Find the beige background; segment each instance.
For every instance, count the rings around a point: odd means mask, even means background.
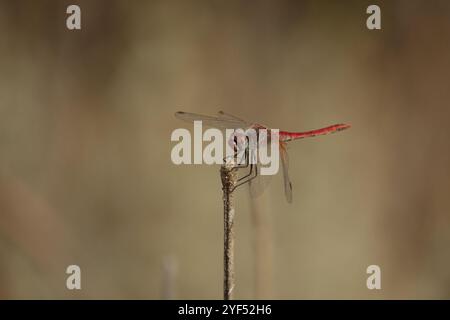
[[[450,6],[449,1],[378,1],[382,9],[382,31],[368,31],[365,26],[367,1],[105,1],[75,1],[82,7],[82,30],[73,32],[65,29],[65,8],[74,1],[0,0],[0,298],[122,298],[155,299],[164,297],[164,260],[173,270],[174,298],[216,299],[222,297],[222,212],[218,166],[174,166],[170,160],[172,129],[190,126],[174,118],[175,110],[212,114],[222,109],[247,119],[287,130],[306,130],[341,122],[353,124],[350,130],[334,135],[290,143],[291,177],[294,187],[294,202],[291,206],[284,201],[281,177],[275,176],[260,205],[269,237],[259,255],[260,269],[255,271],[254,231],[247,189],[237,190],[236,235],[236,298],[262,297],[295,299],[328,298],[450,298],[450,198],[449,102]],[[74,293],[64,289],[68,264],[79,264],[82,271],[82,290]],[[382,266],[382,291],[369,291],[366,287],[366,268],[373,263]],[[260,281],[255,290],[255,272],[259,272]]]

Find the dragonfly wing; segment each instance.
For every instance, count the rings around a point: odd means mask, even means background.
[[[176,112],[175,117],[184,121],[191,122],[198,121],[202,121],[202,124],[211,127],[222,129],[236,129],[240,128],[244,129],[248,126],[244,121],[234,118],[218,116],[210,116],[192,113],[182,112]]]
[[[284,182],[285,195],[288,202],[288,203],[292,203],[292,185],[289,176],[288,169],[289,171],[289,162],[288,155],[286,151],[286,147],[284,143],[283,145],[280,146],[280,158],[281,158],[283,174]]]
[[[231,120],[239,122],[241,122],[244,127],[250,127],[251,125],[251,124],[244,120],[240,118],[229,113],[227,113],[223,111],[219,111],[218,114],[220,119]]]

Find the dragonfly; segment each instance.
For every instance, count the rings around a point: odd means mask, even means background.
[[[282,165],[282,169],[284,182],[284,193],[288,203],[292,203],[292,184],[289,177],[289,160],[287,150],[287,143],[291,141],[306,138],[338,132],[350,128],[349,124],[335,124],[323,128],[300,132],[293,132],[280,130],[278,135],[279,153]],[[244,129],[242,130],[253,129],[257,133],[263,129],[267,130],[267,135],[270,135],[270,128],[262,124],[249,122],[228,113],[221,111],[218,112],[217,116],[211,116],[180,111],[175,113],[175,117],[188,122],[201,121],[204,125],[220,129]],[[238,179],[238,183],[233,190],[242,184],[249,183],[252,190],[252,186],[259,186],[254,188],[253,195],[260,194],[265,184],[258,183],[254,183],[254,179],[258,177],[258,164],[248,163],[248,151],[247,154],[247,163],[241,167],[246,167],[250,166],[250,173]]]

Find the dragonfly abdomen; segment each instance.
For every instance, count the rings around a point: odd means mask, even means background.
[[[346,129],[350,127],[350,125],[342,124],[336,124],[330,126],[319,129],[309,131],[301,132],[294,132],[280,131],[280,140],[284,141],[288,141],[305,138],[310,137],[314,137],[318,135],[323,135],[340,131]]]

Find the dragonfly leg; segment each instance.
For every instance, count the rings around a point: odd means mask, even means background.
[[[238,181],[239,184],[238,185],[244,184],[244,183],[248,182],[257,176],[257,165],[253,163],[252,162],[249,153],[250,153],[248,145],[245,153],[246,161],[245,165],[242,165],[241,168],[245,168],[249,166],[250,166],[250,169],[248,173],[244,176],[239,178]],[[255,172],[253,173],[253,170],[254,168]],[[252,178],[252,174],[255,174],[254,175]]]
[[[250,164],[250,169],[248,173],[249,174],[247,174],[244,176],[239,178],[237,181],[240,182],[252,175],[253,167],[255,165]],[[248,164],[247,165],[248,167]]]
[[[256,164],[250,164],[250,173],[247,175],[239,179],[238,182],[231,191],[232,192],[238,187],[249,182],[254,179],[258,176],[258,168]],[[254,166],[254,173],[252,173],[253,169]],[[252,174],[253,174],[253,176],[249,176]]]
[[[248,174],[244,175],[245,176],[239,178],[237,182],[238,182],[233,188],[231,191],[232,192],[238,187],[244,184],[249,182],[258,176],[258,168],[256,164],[251,163],[250,158],[249,138],[247,137],[246,136],[247,142],[247,144],[244,155],[245,163],[235,165],[232,170],[236,170],[245,168],[250,167]],[[235,153],[233,156],[229,156],[224,158],[224,163],[228,159],[232,158],[237,160],[237,151],[235,148]]]

